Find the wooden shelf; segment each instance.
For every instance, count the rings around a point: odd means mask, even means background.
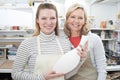
[[[11,37],[13,38],[9,37],[5,37],[0,39],[0,44],[7,44],[5,45],[10,44],[20,44],[24,39],[28,39],[25,37]]]
[[[0,60],[0,73],[11,73],[13,64],[14,61],[12,60]],[[26,71],[28,71],[27,67],[25,70]]]
[[[13,60],[0,60],[0,73],[11,73],[12,69],[11,71],[12,68],[13,62]]]
[[[16,44],[20,44],[22,42],[0,42],[1,45],[7,45]]]
[[[15,32],[13,33],[18,32],[26,32],[26,30],[0,30],[0,32]]]

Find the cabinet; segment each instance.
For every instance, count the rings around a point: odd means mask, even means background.
[[[116,30],[112,29],[102,28],[91,28],[91,32],[92,32],[100,36],[103,43],[106,55],[106,56],[108,60],[107,63],[108,61],[108,65],[115,65],[120,64],[119,60],[120,58],[120,41],[119,43],[120,39],[119,35],[120,37],[120,32]]]
[[[114,45],[113,47],[115,39],[114,40],[113,35],[114,29],[100,28],[91,28],[91,32],[95,33],[95,34],[99,35],[103,43],[105,50],[106,51],[110,50],[108,51],[114,51]]]
[[[0,73],[10,73],[11,71],[12,66],[15,55],[18,47],[21,42],[25,39],[30,37],[31,35],[32,37],[33,31],[34,30],[0,30]]]
[[[91,28],[91,32],[95,33],[95,34],[99,35],[103,43],[105,50],[105,54],[107,58],[107,69],[108,75],[107,76],[107,80],[119,80],[120,78],[120,31],[112,29],[104,28]]]
[[[115,55],[117,58],[117,64],[119,64],[120,66],[120,30],[114,30],[114,34],[115,44],[115,51],[116,55]]]
[[[120,30],[115,30],[114,32],[114,36],[116,43],[116,51],[120,57]]]
[[[12,80],[11,77],[11,70],[13,62],[13,61],[15,57],[16,52],[19,45],[23,40],[31,36],[33,32],[33,30],[25,30],[28,29],[33,29],[34,24],[33,21],[33,11],[32,6],[26,5],[28,4],[17,3],[13,4],[13,1],[11,5],[3,4],[0,5],[0,22],[1,20],[0,25],[0,80]],[[14,26],[19,26],[20,29],[18,30],[12,30],[9,28]],[[6,2],[9,4],[8,0]],[[10,2],[12,1],[10,0],[9,0]],[[17,0],[13,0],[15,1]],[[25,2],[24,0],[23,2]]]
[[[25,30],[0,30],[0,44],[2,44],[6,46],[7,44],[19,44],[23,39],[25,39],[24,35],[26,34],[26,31]],[[6,44],[6,45],[5,44]]]

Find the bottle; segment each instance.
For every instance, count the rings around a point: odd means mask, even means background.
[[[33,2],[32,0],[29,0],[29,6],[32,6]]]
[[[101,33],[101,38],[104,39],[105,39],[105,31],[102,30]]]

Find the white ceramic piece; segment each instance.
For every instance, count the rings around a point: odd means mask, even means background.
[[[64,73],[65,74],[71,71],[76,68],[80,61],[80,57],[77,53],[77,52],[76,48],[72,50],[65,54],[59,59],[55,65],[54,64],[53,70],[57,72],[55,73]],[[83,46],[86,42],[88,40],[88,36],[82,36],[82,38],[80,44],[81,45]],[[80,48],[79,46],[78,48]]]

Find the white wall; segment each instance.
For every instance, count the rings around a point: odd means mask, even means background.
[[[117,5],[118,9],[119,11],[120,9],[120,1]]]
[[[0,27],[4,27],[5,26],[9,27],[14,26],[19,26],[32,28],[33,26],[33,14],[28,12],[14,10],[6,9],[0,9]]]
[[[117,6],[116,5],[112,5],[98,4],[94,4],[96,5],[92,5],[90,9],[92,9],[90,11],[90,15],[93,16],[95,16],[95,21],[96,27],[100,27],[100,23],[101,21],[110,20],[115,20],[116,18]]]
[[[82,4],[84,7],[88,15],[89,15],[89,11],[90,13],[89,9],[90,11],[89,7],[90,9],[89,4],[90,3],[88,3],[84,0],[72,0],[68,1],[70,0],[65,0],[65,13],[67,10],[72,4],[77,3]]]
[[[65,13],[68,7],[74,3],[76,3],[76,2],[84,5],[86,9],[88,16],[95,16],[95,21],[96,27],[99,27],[100,26],[100,22],[104,20],[112,20],[110,19],[115,20],[116,18],[116,14],[119,9],[120,11],[120,3],[119,3],[116,5],[111,5],[99,4],[95,4],[91,6],[83,0],[74,0],[68,1],[70,0],[65,0],[65,4],[59,3],[55,3],[56,7],[57,7],[59,16],[61,16],[65,17]],[[35,26],[35,22],[33,21],[35,21],[34,17],[35,19],[35,14],[37,7],[35,4],[33,11],[33,14],[28,12],[22,12],[13,10],[3,9],[5,10],[0,9],[0,26],[11,26],[15,25],[22,26],[27,26],[35,28],[32,26]]]

